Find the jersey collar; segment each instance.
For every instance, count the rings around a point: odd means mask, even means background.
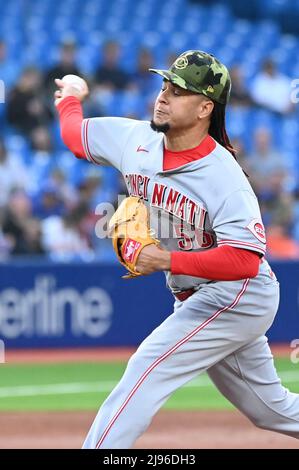
[[[163,152],[163,172],[179,170],[181,168],[205,157],[211,154],[214,150],[216,146],[215,140],[208,134],[202,141],[199,145],[191,149],[187,149],[182,151],[170,151],[164,147]]]

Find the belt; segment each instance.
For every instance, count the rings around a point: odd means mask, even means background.
[[[192,295],[196,292],[196,289],[192,288],[181,292],[175,293],[174,294],[174,295],[178,300],[183,301],[190,297]]]

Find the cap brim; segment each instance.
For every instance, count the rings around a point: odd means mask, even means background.
[[[184,80],[176,74],[168,70],[154,69],[149,69],[149,71],[157,74],[161,76],[175,85],[187,90],[189,89],[185,83],[185,80]]]

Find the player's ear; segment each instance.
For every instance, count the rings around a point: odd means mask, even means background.
[[[200,120],[210,116],[212,114],[214,107],[214,102],[211,100],[202,95],[202,99],[198,109],[198,119],[200,119]]]

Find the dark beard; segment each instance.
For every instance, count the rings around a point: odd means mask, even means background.
[[[157,132],[161,132],[165,134],[169,131],[170,127],[171,126],[167,123],[163,124],[164,125],[159,125],[155,123],[153,119],[152,119],[150,123],[151,128],[155,131]]]

